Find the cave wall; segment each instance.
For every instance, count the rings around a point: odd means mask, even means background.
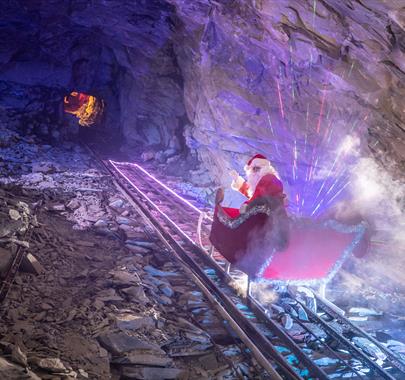
[[[141,145],[149,145],[167,148],[174,143],[172,136],[184,126],[180,122],[185,115],[183,103],[182,79],[172,49],[170,24],[169,19],[175,9],[163,1],[155,0],[134,2],[128,1],[94,2],[81,11],[74,10],[71,17],[74,23],[86,29],[95,29],[103,36],[102,44],[109,47],[114,57],[119,73],[117,77],[113,76],[113,83],[108,88],[115,86],[119,105],[119,112],[110,113],[119,124],[127,145],[135,147]]]
[[[2,4],[0,64],[0,103],[4,109],[16,111],[23,121],[15,120],[22,125],[37,124],[46,131],[46,122],[63,124],[60,105],[63,95],[72,90],[86,92],[103,98],[108,106],[103,126],[117,130],[130,146],[155,145],[165,148],[178,146],[188,121],[186,137],[198,151],[201,162],[208,168],[215,168],[211,173],[218,182],[232,165],[241,169],[245,159],[255,151],[267,154],[285,173],[290,163],[285,158],[294,142],[302,150],[302,139],[316,141],[314,129],[328,129],[330,122],[341,132],[339,139],[348,134],[352,123],[361,138],[362,150],[398,172],[404,168],[404,9],[401,1],[389,1],[326,0],[316,1],[229,0],[219,2],[206,0],[186,1],[181,0],[111,1],[63,0],[47,1],[12,0]]]
[[[165,154],[148,154],[161,162],[182,149],[184,141],[201,163],[201,169],[193,174],[192,181],[212,188],[212,181],[228,185],[227,171],[233,167],[241,171],[247,158],[256,152],[266,154],[274,163],[285,181],[290,198],[304,196],[297,191],[310,180],[321,185],[344,145],[355,146],[357,157],[351,153],[338,162],[355,167],[360,158],[370,158],[398,178],[404,170],[404,9],[401,1],[315,0],[302,1],[242,0],[211,1],[155,0],[124,1],[55,0],[47,1],[12,0],[2,5],[0,64],[0,106],[4,113],[12,113],[15,123],[25,128],[33,128],[45,134],[60,134],[71,129],[72,120],[62,114],[62,96],[73,89],[102,97],[106,103],[106,113],[101,127],[123,137],[129,151],[163,150]]]
[[[175,48],[185,81],[185,103],[188,117],[194,125],[193,135],[199,143],[198,151],[203,162],[219,169],[217,180],[221,178],[227,169],[223,163],[229,161],[240,169],[247,156],[257,151],[268,155],[282,167],[284,161],[275,154],[274,140],[280,146],[285,143],[285,136],[272,134],[272,125],[284,125],[298,137],[313,133],[315,127],[329,128],[325,115],[342,131],[341,136],[349,134],[350,125],[355,123],[362,141],[362,148],[367,155],[370,149],[376,158],[387,167],[394,167],[397,172],[404,170],[404,115],[405,111],[404,90],[405,59],[404,4],[400,1],[381,2],[373,1],[362,2],[351,0],[296,1],[292,0],[228,1],[219,2],[204,0],[195,1],[169,0],[176,6],[177,22],[175,37]]]
[[[106,105],[104,118],[98,128],[123,137],[126,144],[133,148],[152,145],[164,149],[179,149],[185,117],[183,102],[182,80],[172,48],[169,17],[174,10],[173,6],[158,0],[133,2],[129,1],[45,1],[15,0],[2,5],[3,22],[0,31],[2,35],[0,61],[0,106],[3,112],[13,116],[12,121],[21,128],[32,124],[31,129],[40,134],[58,136],[77,131],[77,124],[72,115],[63,115],[61,104],[64,96],[73,90],[90,94],[102,98]]]
[[[364,260],[348,261],[349,270],[380,290],[382,283],[404,289],[405,284],[397,275],[405,269],[405,237],[403,233],[405,226],[405,8],[403,1],[318,0],[251,0],[247,1],[167,0],[176,6],[174,46],[184,79],[184,95],[186,111],[191,124],[187,130],[188,136],[205,170],[195,172],[192,181],[205,187],[211,177],[218,184],[230,186],[229,169],[235,168],[241,173],[248,158],[257,153],[265,154],[273,162],[283,181],[289,202],[289,213],[311,217],[332,217],[349,224],[365,219],[369,225],[370,253]]]

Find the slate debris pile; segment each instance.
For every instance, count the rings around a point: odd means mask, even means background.
[[[328,295],[331,300],[338,300],[344,308],[349,308],[357,305],[353,305],[353,294],[360,295],[363,301],[359,306],[365,306],[364,301],[372,308],[377,308],[379,312],[384,312],[388,314],[396,315],[404,317],[403,312],[405,309],[404,295],[405,288],[403,284],[393,287],[391,281],[381,277],[378,279],[374,273],[370,272],[368,278],[361,277],[361,274],[368,271],[363,270],[359,271],[350,267],[345,266],[338,273],[336,277],[329,286],[329,291]],[[397,282],[402,280],[398,277],[393,279]],[[358,316],[365,317],[364,320],[367,320],[366,316]],[[397,270],[401,270],[400,265]]]
[[[92,168],[89,157],[73,148],[65,149],[51,147],[44,149],[37,141],[38,155],[31,155],[30,141],[14,135],[23,153],[17,163],[10,145],[4,144],[0,148],[0,157],[9,156],[0,190],[4,194],[13,194],[8,198],[3,196],[0,211],[5,251],[9,246],[23,245],[25,255],[30,255],[38,260],[29,270],[17,274],[7,297],[0,307],[0,379],[195,379],[259,379],[257,366],[246,355],[238,340],[225,328],[201,293],[177,264],[171,261],[169,254],[125,200],[120,198],[105,175]],[[22,236],[28,225],[33,227],[29,243],[25,243]],[[8,256],[0,250],[1,261],[6,261]],[[10,161],[14,166],[9,170]]]
[[[15,272],[23,256],[20,252],[21,248],[29,248],[29,239],[30,231],[38,225],[37,219],[24,198],[16,198],[13,194],[13,189],[0,189],[0,301],[5,297],[9,288],[8,284],[10,279]],[[31,255],[23,262],[25,269],[35,269],[31,266],[36,264],[35,257]],[[37,267],[38,271],[41,268]]]
[[[43,211],[38,215],[39,225],[34,231],[29,250],[42,264],[45,270],[39,275],[19,272],[14,285],[1,309],[0,341],[3,359],[29,368],[42,379],[71,378],[123,378],[136,379],[197,378],[206,379],[217,378],[230,379],[235,378],[235,371],[225,357],[241,362],[244,358],[235,341],[219,328],[207,334],[202,327],[215,324],[215,316],[199,291],[184,279],[184,273],[162,253],[158,242],[145,234],[129,213],[123,225],[105,218],[114,235],[105,236],[105,227],[91,231],[74,230],[60,210],[56,212],[45,202]],[[251,368],[241,363],[238,371],[251,377]],[[113,205],[121,204],[118,198],[109,203]],[[225,344],[219,346],[214,340]],[[127,228],[132,223],[132,231]]]
[[[22,183],[31,179],[39,187],[43,188],[48,187],[52,187],[52,181],[51,177],[55,174],[68,171],[73,172],[83,170],[88,167],[89,158],[80,146],[68,141],[61,142],[57,146],[51,145],[35,136],[30,134],[23,134],[16,130],[10,129],[7,125],[9,121],[0,119],[0,166],[2,177],[1,182],[14,182],[18,179]]]
[[[288,289],[291,293],[287,292],[287,286],[278,285],[278,297],[271,298],[264,292],[265,288],[260,288],[261,284],[256,284],[253,290],[259,297],[259,302],[267,308],[269,315],[281,325],[296,344],[301,347],[310,358],[331,378],[343,378],[350,377],[342,372],[347,370],[332,352],[324,347],[326,343],[339,357],[365,376],[370,372],[370,368],[366,366],[348,350],[344,349],[331,339],[327,330],[323,328],[321,324],[315,323],[311,315],[316,314],[337,333],[358,348],[380,366],[385,368],[389,368],[389,358],[385,352],[384,347],[392,351],[399,360],[405,360],[405,344],[400,341],[404,339],[403,321],[404,317],[391,312],[386,313],[376,308],[361,306],[349,306],[362,300],[351,300],[350,304],[336,306],[343,306],[337,314],[341,313],[356,326],[362,329],[378,342],[377,344],[357,331],[349,324],[328,314],[321,300],[317,298],[311,289],[303,286],[289,286]],[[288,354],[288,350],[282,346],[278,347],[280,353]],[[293,293],[294,298],[290,298]]]

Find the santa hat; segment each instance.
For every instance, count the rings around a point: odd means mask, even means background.
[[[268,159],[263,155],[261,154],[256,154],[256,155],[249,159],[244,167],[245,171],[253,167],[253,166],[257,166],[261,167],[268,166],[270,163]]]

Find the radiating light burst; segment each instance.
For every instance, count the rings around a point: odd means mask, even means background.
[[[313,2],[312,10],[313,12],[313,17],[312,28],[315,29],[315,23],[316,13],[317,1],[315,0]]]
[[[310,99],[303,107],[302,91],[294,90],[300,88],[300,81],[296,78],[302,78],[302,70],[294,71],[295,67],[293,60],[293,47],[290,43],[288,67],[280,65],[278,74],[275,80],[278,100],[280,119],[271,121],[268,114],[268,120],[273,142],[269,156],[283,167],[279,171],[283,179],[289,200],[289,211],[295,215],[307,217],[319,217],[335,203],[348,194],[348,188],[350,184],[350,167],[356,161],[358,144],[353,137],[357,132],[358,127],[367,120],[369,114],[362,116],[348,112],[334,103],[334,94],[327,91],[330,78],[326,77],[319,91],[318,109]],[[308,75],[305,84],[316,91],[312,83],[312,75],[315,71],[317,63],[311,48],[308,70]],[[296,106],[301,107],[304,114],[302,125],[298,125],[294,115],[289,115],[290,110]],[[313,0],[311,8],[313,14],[312,25],[314,29],[317,15],[317,0]],[[354,63],[350,64],[343,76],[349,78],[354,68]],[[284,86],[291,86],[291,93],[288,88]]]
[[[269,112],[267,112],[267,116],[270,129],[273,136],[274,136],[274,132],[270,116]]]
[[[336,154],[331,166],[323,180],[319,189],[316,196],[317,200],[325,188],[326,194],[327,196],[336,185],[339,179],[344,176],[347,171],[347,164],[348,162],[347,157],[350,156],[354,149],[357,148],[358,141],[351,136],[347,135],[343,140],[335,152]],[[330,145],[330,137],[327,141],[327,147]]]
[[[277,142],[272,153],[275,160],[284,164],[284,174],[282,169],[281,174],[286,184],[286,189],[289,199],[289,211],[295,215],[318,218],[346,193],[350,182],[349,168],[356,158],[359,140],[352,136],[364,117],[357,117],[354,123],[351,115],[345,116],[346,124],[339,118],[337,107],[333,104],[329,104],[330,99],[324,86],[320,92],[318,113],[311,109],[309,102],[306,107],[302,128],[297,130],[297,125],[291,125],[290,118],[284,114],[291,103],[282,98],[281,82],[277,80],[277,89],[279,96],[280,113],[283,118],[280,123],[271,123],[271,132],[275,141],[283,142],[284,149],[281,153],[277,147]],[[347,134],[342,131],[343,127]]]
[[[318,135],[320,132],[321,125],[323,113],[325,100],[326,94],[325,89],[323,89],[322,94],[321,106],[320,109],[318,122],[316,131],[317,131]]]
[[[280,112],[283,120],[285,117],[284,108],[283,103],[281,91],[280,86],[279,80],[276,81],[277,85],[278,97],[279,100]]]

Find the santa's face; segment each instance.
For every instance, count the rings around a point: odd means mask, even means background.
[[[247,182],[249,186],[248,191],[249,195],[252,196],[256,188],[257,184],[260,180],[264,174],[262,172],[263,167],[257,166],[252,166],[254,167],[250,167],[246,170]]]

